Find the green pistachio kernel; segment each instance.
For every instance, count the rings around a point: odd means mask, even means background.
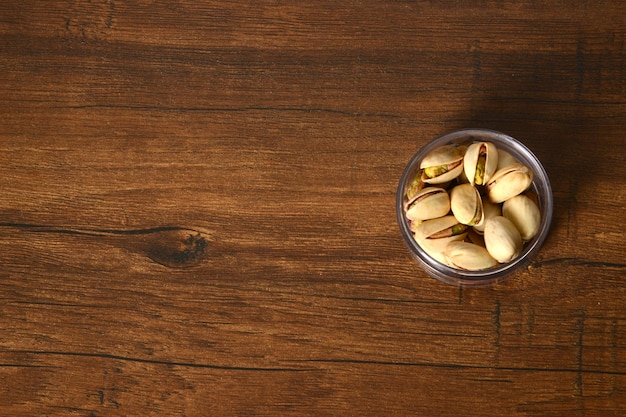
[[[480,150],[479,156],[477,162],[475,174],[474,181],[476,185],[484,185],[484,180],[486,164],[486,157],[487,157],[486,153],[487,151],[485,146],[482,146]]]
[[[448,172],[448,167],[445,165],[442,165],[438,166],[428,167],[424,169],[424,174],[429,178],[434,178]]]

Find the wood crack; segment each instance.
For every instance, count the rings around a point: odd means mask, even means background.
[[[291,367],[256,367],[236,366],[209,364],[204,363],[172,361],[129,357],[117,355],[101,353],[74,352],[64,351],[45,351],[22,350],[18,351],[9,351],[13,353],[43,356],[61,356],[78,357],[95,358],[148,364],[157,365],[172,366],[194,368],[214,369],[230,371],[251,371],[274,372],[293,372],[310,371],[311,369]]]
[[[597,369],[564,368],[534,367],[511,367],[472,365],[449,363],[435,363],[390,361],[368,360],[336,359],[306,359],[308,360],[294,361],[291,362],[315,363],[356,364],[369,365],[410,367],[433,368],[443,368],[459,370],[482,370],[499,371],[522,372],[548,372],[553,373],[584,374],[617,375],[626,376],[626,371],[612,371]]]
[[[68,106],[50,106],[51,108],[72,109],[88,109],[92,108],[97,109],[101,108],[110,109],[139,110],[149,110],[175,112],[251,112],[256,111],[263,112],[267,111],[286,112],[315,113],[327,113],[344,115],[356,117],[370,117],[399,118],[400,116],[390,113],[372,113],[316,107],[306,108],[308,107],[264,107],[260,106],[228,108],[229,107],[178,107],[156,106],[134,105],[100,104],[86,104],[88,105]]]
[[[9,228],[16,228],[25,232],[83,236],[102,238],[106,242],[130,251],[138,252],[146,256],[152,261],[166,267],[181,268],[195,266],[207,259],[208,255],[208,249],[211,239],[211,232],[202,228],[174,226],[164,226],[151,228],[120,230],[112,229],[80,228],[17,223],[0,223],[0,227]]]
[[[573,257],[564,257],[562,258],[557,258],[541,260],[536,260],[530,263],[530,268],[537,268],[554,265],[574,266],[597,267],[609,268],[618,269],[626,269],[626,263],[620,263],[600,261],[595,261],[589,260]]]

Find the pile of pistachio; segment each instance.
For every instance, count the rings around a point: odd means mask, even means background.
[[[448,144],[435,149],[423,158],[416,176],[406,188],[404,210],[415,240],[431,257],[446,265],[463,270],[483,270],[511,261],[517,257],[525,244],[537,234],[541,220],[535,193],[529,190],[533,179],[532,170],[515,159],[512,155],[489,142],[474,142],[467,144]]]

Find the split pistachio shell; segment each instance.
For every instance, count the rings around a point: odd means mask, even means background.
[[[511,221],[519,231],[523,241],[528,241],[534,237],[538,232],[540,224],[540,212],[538,206],[528,197],[524,195],[519,195],[506,200],[502,207],[503,216]]]
[[[413,234],[415,234],[417,230],[417,228],[421,225],[422,221],[410,221],[409,224],[409,228]]]
[[[490,177],[495,173],[498,162],[498,151],[495,145],[489,142],[479,142],[472,144],[468,147],[464,157],[464,172],[470,184],[482,185],[486,184]]]
[[[514,164],[518,163],[518,161],[508,152],[504,150],[500,149],[498,149],[498,162],[496,171]]]
[[[490,202],[489,199],[483,199],[482,202],[483,207],[484,221],[480,224],[473,226],[473,230],[482,235],[484,233],[484,229],[485,223],[489,218],[497,216],[502,215],[501,205]]]
[[[482,201],[481,197],[477,189],[470,184],[462,184],[453,188],[450,195],[450,199],[451,209],[453,214],[459,222],[471,226],[481,224],[484,219]]]
[[[422,170],[419,170],[413,179],[407,186],[405,192],[405,196],[408,201],[412,200],[415,195],[424,188],[425,184],[422,179]]]
[[[486,221],[484,235],[486,249],[493,258],[502,263],[511,261],[518,255],[522,248],[522,240],[519,232],[513,223],[505,217],[501,216],[495,216]]]
[[[423,170],[423,181],[432,184],[441,184],[456,178],[463,170],[463,158],[466,148],[463,146],[449,145],[445,145],[435,149],[423,158],[419,167]]]
[[[490,200],[494,203],[501,203],[525,191],[531,185],[533,177],[532,171],[527,167],[520,163],[516,163],[495,172],[487,184],[488,194]]]
[[[445,216],[450,210],[450,199],[447,192],[443,188],[431,187],[427,187],[418,192],[408,203],[406,214],[407,218],[413,221],[421,221]]]
[[[478,233],[473,228],[469,228],[467,233],[467,237],[466,241],[476,244],[480,246],[485,247],[483,235]]]
[[[415,229],[414,236],[416,241],[424,251],[436,260],[447,265],[447,259],[442,255],[448,243],[465,239],[467,226],[460,224],[454,216],[450,215],[439,218],[424,221]]]
[[[496,266],[497,262],[484,247],[472,243],[460,241],[448,243],[444,252],[444,255],[447,260],[448,265],[461,269],[468,270],[481,270],[490,268]]]

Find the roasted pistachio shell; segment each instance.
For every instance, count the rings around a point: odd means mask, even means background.
[[[518,161],[508,152],[504,150],[500,149],[498,149],[498,162],[497,166],[496,171],[514,164],[518,163]]]
[[[421,225],[422,221],[409,221],[409,228],[414,235],[416,231],[419,226]]]
[[[484,236],[486,249],[493,258],[502,263],[511,261],[518,255],[522,248],[522,240],[519,232],[513,223],[503,216],[496,216],[487,220],[485,224]]]
[[[464,172],[470,184],[482,185],[486,184],[490,177],[495,173],[498,162],[498,151],[495,145],[490,142],[478,142],[472,144],[468,147],[464,157]]]
[[[505,201],[502,207],[503,216],[510,220],[513,223],[520,233],[522,240],[527,241],[533,238],[537,233],[539,229],[541,218],[540,210],[536,204],[528,197],[524,195],[518,195]]]
[[[453,214],[459,222],[471,226],[482,224],[484,217],[481,196],[476,188],[470,184],[462,184],[453,188],[450,195],[450,199],[451,209]]]
[[[450,145],[445,145],[435,149],[423,158],[419,166],[423,171],[423,181],[432,184],[442,184],[455,178],[463,171],[463,158],[466,148],[462,146]]]
[[[454,216],[450,215],[439,218],[424,221],[415,229],[414,236],[416,241],[426,253],[436,260],[442,263],[447,263],[443,253],[447,244],[451,242],[465,239],[466,235],[467,226],[459,223]]]
[[[482,235],[484,232],[484,226],[486,221],[490,218],[496,216],[502,215],[502,209],[500,204],[496,204],[489,201],[489,199],[483,199],[482,204],[484,217],[484,221],[480,224],[473,226],[474,231]]]
[[[520,163],[516,163],[495,172],[487,184],[488,194],[490,200],[494,203],[500,203],[523,192],[531,185],[533,177],[532,171],[527,167]]]
[[[476,244],[480,246],[485,247],[484,240],[484,238],[482,234],[477,233],[477,231],[472,228],[470,228],[467,233],[467,237],[466,241]]]
[[[407,184],[405,191],[405,197],[407,201],[412,200],[415,195],[425,187],[425,184],[422,179],[423,171],[419,170],[411,182]]]
[[[461,269],[468,270],[481,270],[490,268],[496,266],[497,262],[484,247],[472,243],[459,241],[449,243],[444,251],[444,255],[448,265]]]
[[[445,216],[450,210],[450,200],[448,194],[443,188],[431,187],[427,187],[418,192],[407,204],[406,215],[409,220],[416,221],[421,221]]]

